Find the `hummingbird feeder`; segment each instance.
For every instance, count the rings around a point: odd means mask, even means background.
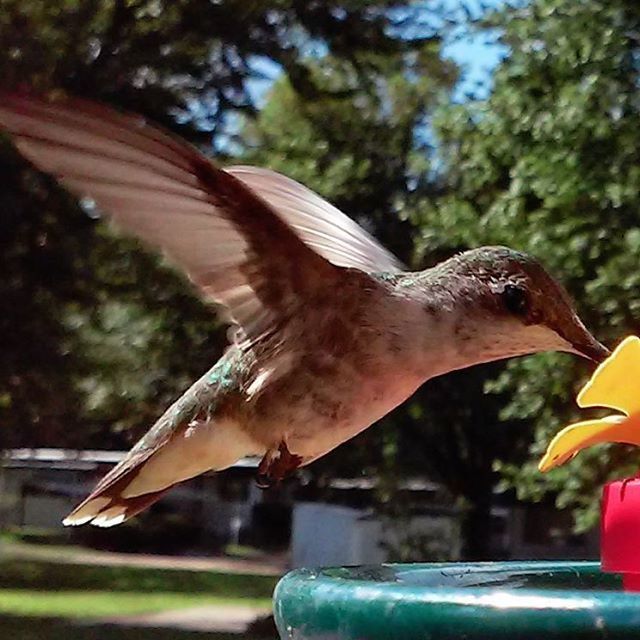
[[[539,466],[541,471],[546,471],[572,458],[585,447],[604,442],[617,442],[640,446],[640,399],[635,382],[640,378],[640,337],[630,336],[621,342],[608,359],[597,368],[592,377],[579,394],[577,400],[579,407],[603,407],[617,410],[621,413],[571,425],[559,432],[551,442]],[[606,483],[603,492],[601,510],[601,571],[622,575],[624,590],[640,592],[640,478],[627,478]]]
[[[604,486],[602,501],[601,524],[601,567],[603,572],[621,574],[624,590],[632,592],[640,592],[640,478],[629,478],[608,483]]]

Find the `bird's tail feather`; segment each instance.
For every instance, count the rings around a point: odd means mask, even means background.
[[[75,508],[63,521],[64,526],[77,526],[88,523],[98,527],[106,528],[118,525],[143,511],[162,497],[171,487],[159,491],[138,496],[125,498],[117,491],[111,494],[107,492],[94,496],[90,496]]]
[[[259,453],[259,446],[236,424],[229,421],[214,421],[184,425],[154,446],[141,447],[137,445],[128,455],[102,479],[88,497],[62,521],[66,526],[88,524],[103,527],[115,526],[134,516],[156,501],[173,486],[209,470],[220,470],[230,466],[243,456]]]

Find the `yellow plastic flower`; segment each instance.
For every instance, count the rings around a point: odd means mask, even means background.
[[[592,445],[607,442],[625,443],[640,446],[640,338],[633,335],[624,339],[613,352],[596,370],[591,378],[578,395],[577,403],[581,408],[596,407],[605,407],[620,411],[623,415],[617,414],[594,420],[583,421],[566,427],[554,437],[539,465],[539,470],[545,472],[564,463],[576,455],[580,450]]]

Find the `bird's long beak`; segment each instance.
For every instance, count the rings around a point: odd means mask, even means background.
[[[571,341],[574,353],[593,361],[593,362],[600,363],[606,359],[611,354],[610,350],[594,338],[586,329],[583,334],[578,338]]]

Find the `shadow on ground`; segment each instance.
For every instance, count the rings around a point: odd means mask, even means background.
[[[117,625],[99,624],[94,624],[83,621],[46,618],[2,616],[0,620],[0,638],[13,638],[21,640],[174,640],[201,640],[205,637],[209,640],[275,640],[276,636],[255,635],[246,633],[239,634],[189,631],[178,629],[165,629],[154,627],[125,627]]]

